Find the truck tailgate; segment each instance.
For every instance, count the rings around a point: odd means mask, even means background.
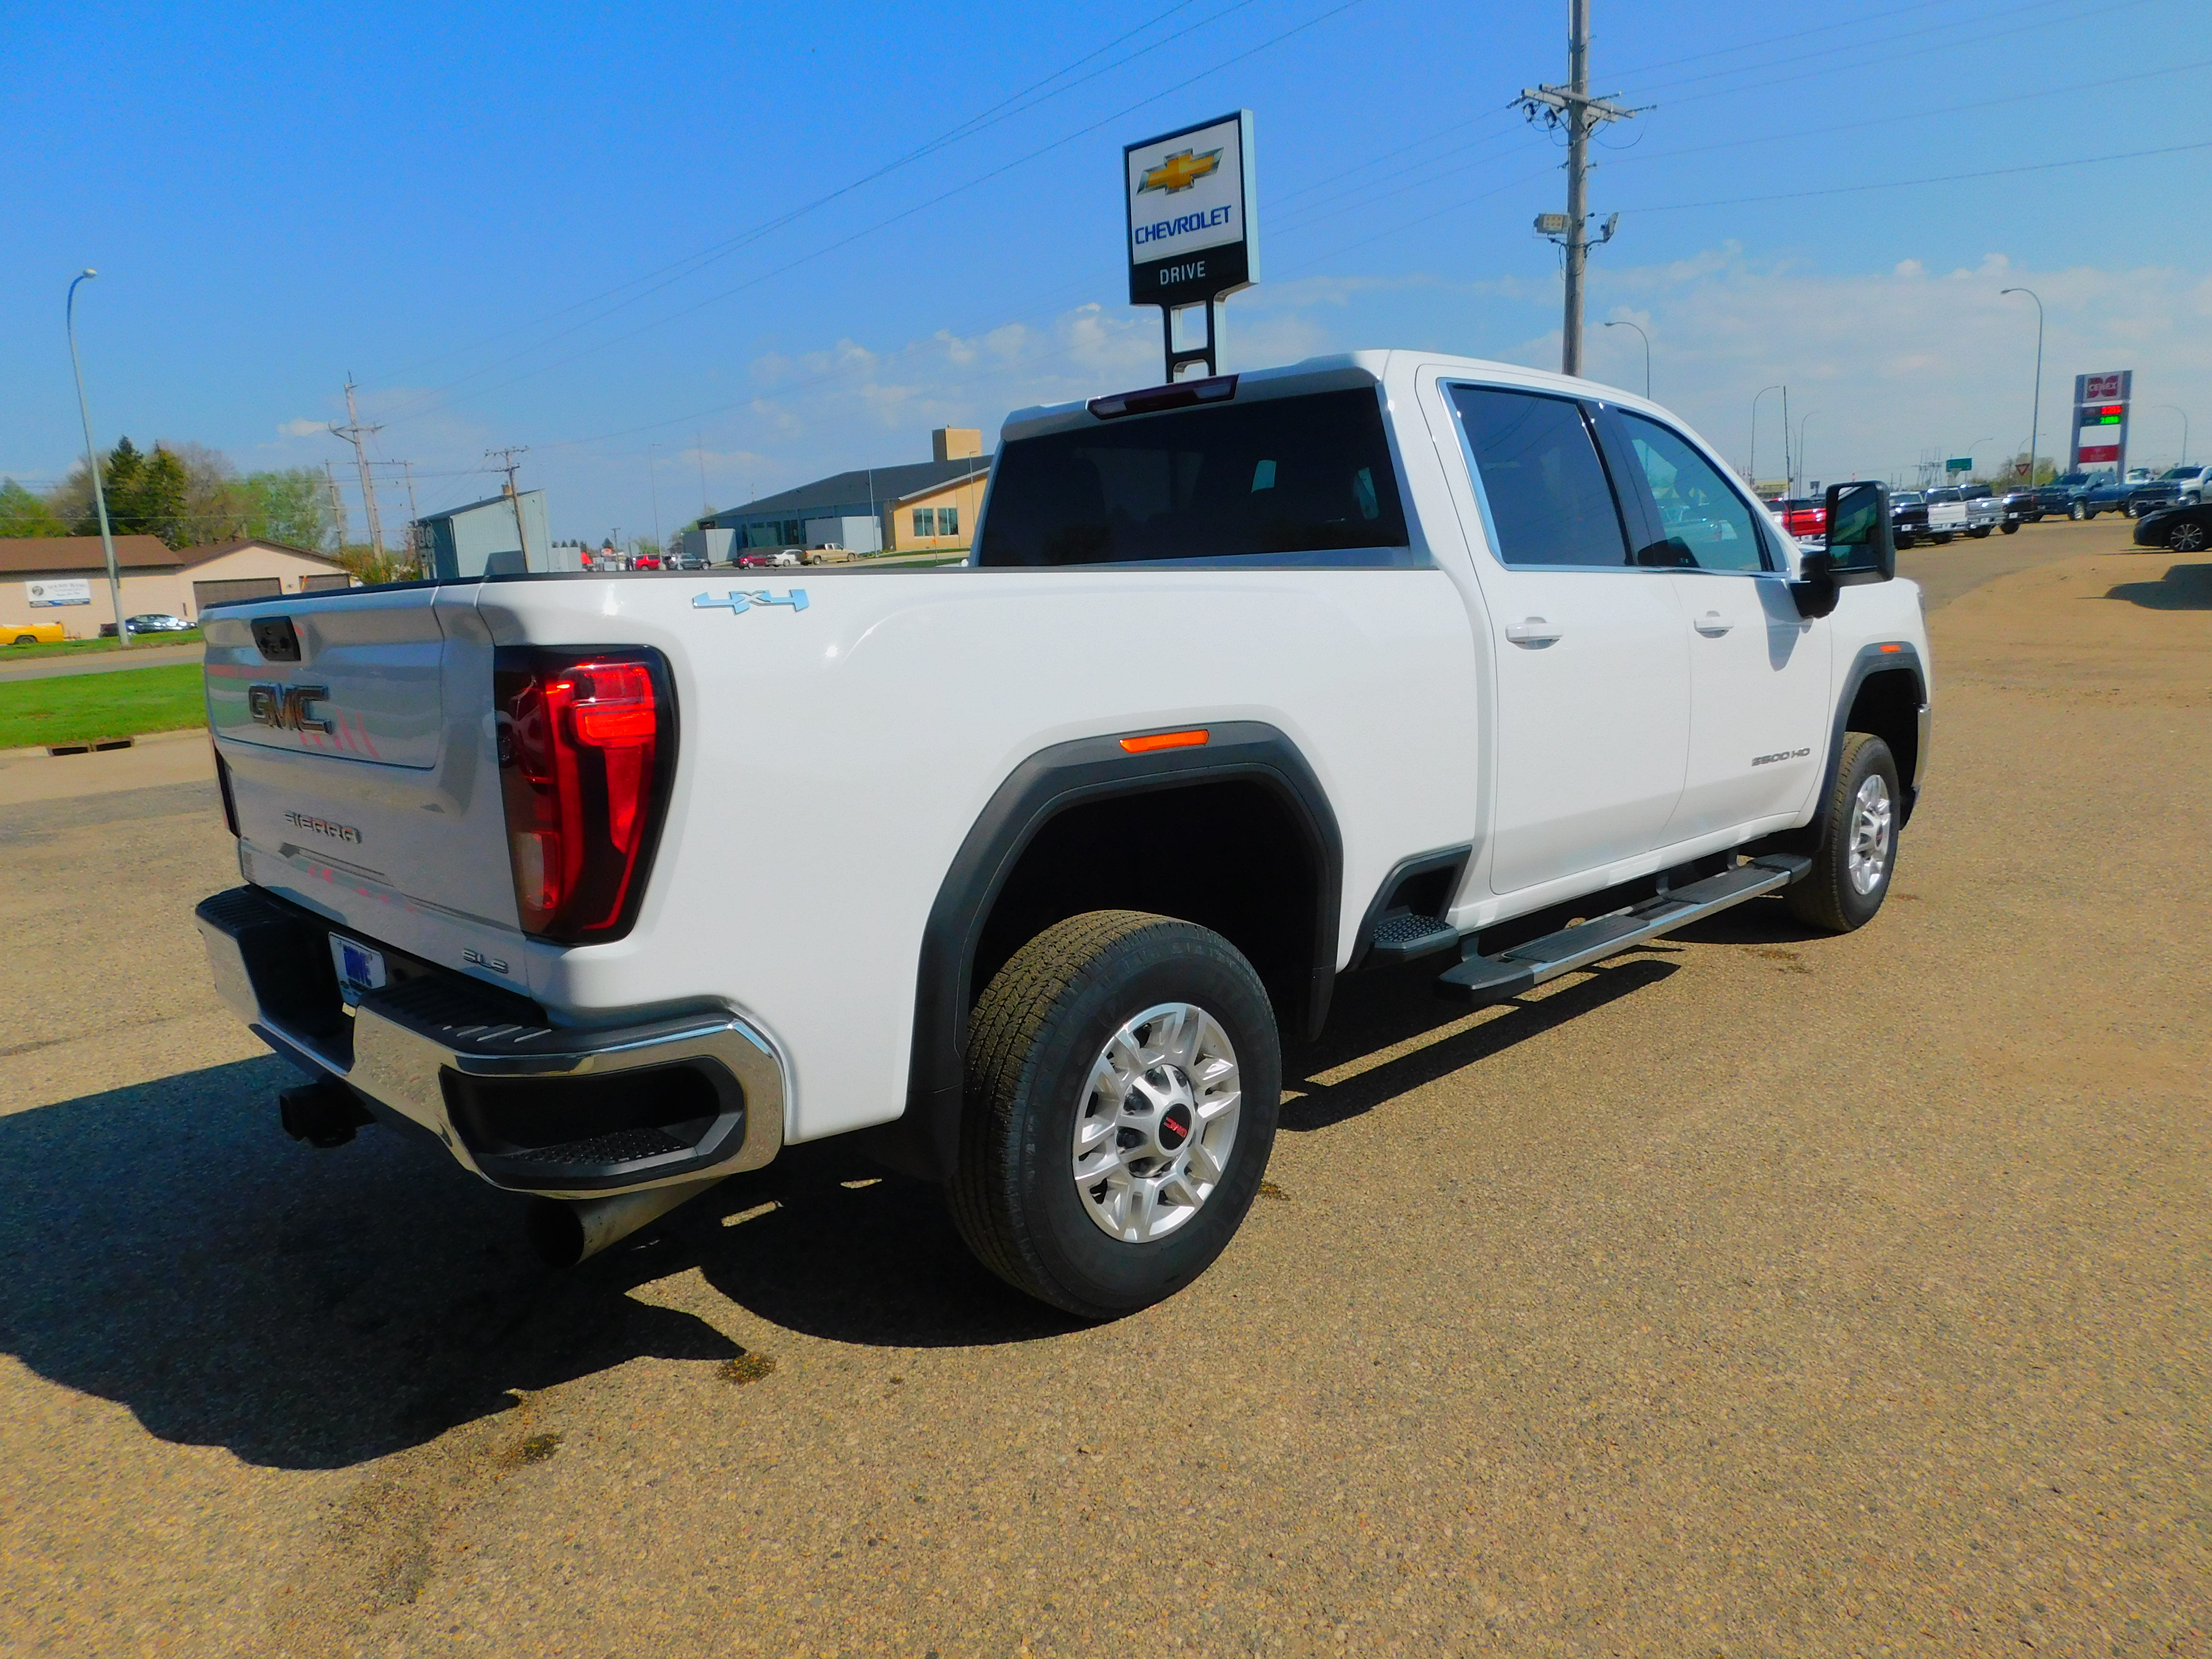
[[[248,880],[315,909],[357,934],[515,989],[526,989],[495,744],[492,643],[476,611],[474,586],[388,590],[225,607],[205,621],[208,713],[236,814],[242,872]]]

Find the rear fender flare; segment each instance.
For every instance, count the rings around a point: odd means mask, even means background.
[[[1108,798],[1246,778],[1273,789],[1290,808],[1318,876],[1310,973],[1303,1008],[1282,1010],[1289,1030],[1310,1037],[1325,1019],[1335,975],[1343,867],[1341,831],[1326,793],[1300,750],[1281,730],[1262,721],[1206,722],[1210,739],[1202,746],[1132,754],[1121,749],[1119,735],[1079,739],[1043,749],[1025,761],[1000,785],[972,826],[942,881],[921,944],[907,1104],[903,1114],[875,1144],[878,1155],[909,1172],[942,1180],[957,1161],[963,1100],[965,1029],[976,988],[971,982],[977,949],[994,904],[1027,848],[1049,819],[1073,806]]]

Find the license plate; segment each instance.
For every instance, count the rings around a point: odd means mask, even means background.
[[[335,933],[328,939],[342,997],[348,1008],[356,1006],[365,992],[383,988],[387,982],[385,958],[380,951]]]

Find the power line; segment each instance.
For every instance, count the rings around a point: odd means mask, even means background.
[[[2138,159],[2212,149],[2212,139],[2185,144],[2042,163],[1878,183],[1805,190],[1647,207],[1633,210],[1644,213],[1669,212],[1850,193],[1861,193],[2056,170],[2124,160]]]
[[[929,198],[720,292],[587,347],[579,352],[455,399],[446,397],[444,387],[386,412],[388,421],[408,418],[444,400],[444,406],[482,396],[561,367],[714,305],[910,218],[1103,128],[1302,33],[1368,2],[1364,0],[1341,0],[1339,4],[1169,87],[1150,94],[1139,100]]]

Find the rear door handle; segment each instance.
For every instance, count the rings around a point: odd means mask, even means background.
[[[1717,611],[1709,611],[1694,622],[1695,628],[1701,635],[1717,638],[1723,635],[1731,630],[1734,624]]]
[[[1553,643],[1563,637],[1564,629],[1549,623],[1541,617],[1529,617],[1521,623],[1506,624],[1504,631],[1509,641],[1523,646],[1540,646]]]

